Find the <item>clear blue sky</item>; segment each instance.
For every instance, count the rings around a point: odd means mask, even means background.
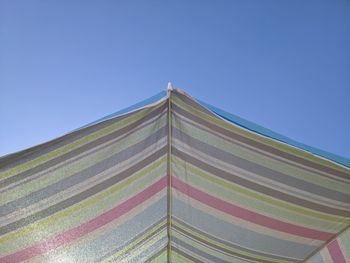
[[[256,0],[198,1],[190,0],[166,1],[67,1],[1,0],[0,5],[0,156],[44,142],[153,95],[166,88],[168,81],[197,98],[306,144],[350,158],[350,1],[346,0]]]

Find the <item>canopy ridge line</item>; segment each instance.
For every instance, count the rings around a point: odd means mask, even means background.
[[[171,124],[171,102],[172,86],[170,82],[169,81],[167,89],[168,95],[168,107],[167,111],[168,111],[167,117],[168,127],[168,138],[167,143],[168,147],[167,160],[167,182],[168,180],[167,189],[167,234],[168,238],[167,251],[167,262],[171,263],[171,236],[172,220],[171,216],[172,212],[172,185],[171,164],[171,136],[172,138],[171,129],[172,125]]]

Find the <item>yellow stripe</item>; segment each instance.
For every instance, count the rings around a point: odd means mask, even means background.
[[[133,259],[137,258],[140,262],[144,262],[146,260],[142,258],[139,258],[138,258],[143,252],[148,249],[157,242],[163,238],[166,237],[166,228],[164,228],[160,233],[149,239],[148,239],[146,243],[136,249],[132,255],[127,255],[129,254],[123,255],[125,257],[118,261],[120,263],[124,262],[127,263],[131,261]],[[115,262],[114,260],[113,262]]]
[[[322,176],[312,171],[311,172],[302,167],[296,166],[290,163],[284,162],[280,160],[271,158],[271,157],[263,153],[258,152],[253,149],[243,147],[243,146],[221,137],[216,131],[212,131],[208,128],[195,126],[195,122],[188,119],[190,123],[180,120],[174,123],[173,126],[179,129],[187,135],[191,137],[225,152],[259,165],[274,170],[292,177],[328,188],[334,191],[340,191],[347,194],[350,193],[349,185],[343,182],[324,176]]]
[[[102,260],[101,263],[104,262],[108,262],[115,259],[121,255],[122,254],[129,250],[136,245],[145,241],[147,241],[147,238],[157,232],[167,224],[166,219],[163,220],[149,231],[145,233],[134,241],[125,247],[121,250],[117,251],[115,254],[111,255],[107,258]]]
[[[285,152],[290,153],[297,156],[300,156],[313,162],[321,164],[335,169],[341,171],[349,173],[349,171],[345,168],[327,160],[318,157],[312,154],[307,152],[277,141],[266,137],[256,135],[253,133],[245,130],[231,123],[226,122],[222,120],[217,117],[210,116],[210,115],[198,110],[195,108],[185,103],[178,98],[174,96],[173,101],[178,106],[183,109],[187,111],[206,121],[230,131],[243,136],[251,139],[255,141],[263,143],[269,146],[273,146],[273,147]]]
[[[156,263],[161,263],[166,262],[167,258],[167,254],[166,251],[168,250],[164,250],[164,251],[151,261],[149,262]]]
[[[194,261],[189,260],[189,259],[173,250],[172,251],[172,258],[175,260],[172,262],[177,263],[191,263]]]
[[[134,131],[126,137],[121,138],[109,145],[98,149],[91,154],[82,158],[83,159],[70,161],[56,170],[45,175],[13,188],[5,192],[2,199],[0,201],[0,205],[2,205],[28,195],[33,192],[37,191],[64,179],[91,166],[112,156],[120,153],[128,148],[133,146],[147,138],[150,134],[154,134],[164,127],[166,120],[164,116],[157,121],[157,125],[151,123],[140,130]]]
[[[94,204],[108,196],[116,192],[138,180],[145,175],[149,174],[152,170],[159,166],[166,161],[164,156],[159,159],[137,173],[133,176],[129,177],[115,186],[99,194],[93,196],[85,201],[81,202],[66,209],[47,218],[31,224],[22,228],[9,233],[0,237],[0,243],[8,241],[15,238],[18,238],[26,234],[30,234],[32,232],[38,232],[45,231],[45,229],[51,225],[55,224],[55,222],[76,212],[82,209],[90,206]]]
[[[103,136],[118,130],[124,127],[129,124],[138,120],[145,116],[152,111],[156,109],[161,107],[161,104],[156,107],[152,108],[148,108],[137,113],[133,116],[124,119],[120,121],[115,124],[102,129],[86,136],[72,143],[59,148],[44,155],[25,163],[12,168],[0,174],[0,179],[6,178],[17,174],[29,169],[33,168],[42,163],[64,154],[72,150],[99,138]]]
[[[311,210],[275,199],[260,193],[252,191],[246,188],[243,188],[231,183],[229,183],[216,177],[214,177],[186,162],[186,169],[190,172],[199,175],[207,180],[225,188],[247,196],[267,203],[276,206],[304,215],[333,222],[338,222],[344,224],[350,224],[350,219],[334,215],[318,212]],[[173,163],[183,167],[182,160],[174,156],[173,157]]]
[[[215,245],[223,249],[228,250],[234,253],[241,255],[258,259],[263,260],[274,262],[287,263],[291,261],[276,259],[270,258],[262,256],[260,256],[236,249],[233,248],[225,245],[214,240],[208,238],[196,232],[195,232],[188,228],[182,225],[177,222],[173,222],[173,225],[175,225],[179,228],[183,230],[185,232],[189,233],[194,236],[200,239],[204,240],[210,244]],[[199,240],[198,243],[200,242]]]

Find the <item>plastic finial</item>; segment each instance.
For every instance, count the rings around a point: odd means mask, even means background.
[[[168,82],[168,84],[167,89],[168,93],[173,90],[171,82]]]

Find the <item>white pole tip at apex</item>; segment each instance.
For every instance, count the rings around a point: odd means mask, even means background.
[[[169,92],[173,90],[173,88],[171,82],[168,82],[167,91]]]

